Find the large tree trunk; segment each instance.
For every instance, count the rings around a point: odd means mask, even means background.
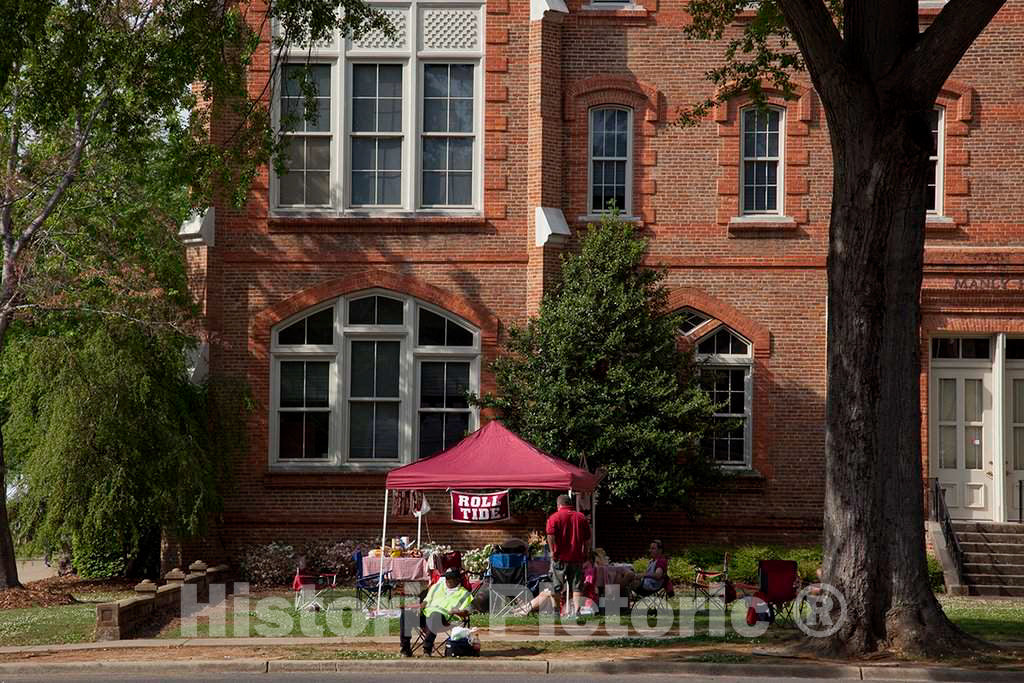
[[[844,594],[850,613],[829,644],[834,651],[851,656],[884,648],[924,655],[954,652],[970,639],[947,620],[929,587],[924,544],[924,508],[920,442],[919,329],[925,217],[924,192],[929,140],[925,111],[909,111],[852,102],[850,107],[829,116],[835,169],[828,263],[827,403],[824,577]]]
[[[13,541],[7,507],[6,494],[7,490],[6,473],[6,466],[2,428],[2,423],[0,423],[0,590],[20,586],[18,575]],[[6,332],[10,322],[10,315],[0,315],[0,356],[2,356]]]

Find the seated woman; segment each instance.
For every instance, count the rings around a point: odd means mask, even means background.
[[[655,539],[650,543],[650,560],[645,575],[635,578],[630,584],[629,588],[631,592],[641,597],[655,593],[667,586],[668,560],[663,551],[663,544],[661,540]]]
[[[419,608],[405,609],[400,613],[400,643],[402,656],[408,657],[412,656],[411,645],[412,636],[417,625],[424,630],[423,648],[426,655],[431,656],[437,634],[450,628],[452,617],[468,617],[472,596],[462,584],[462,572],[453,567],[446,570],[443,581],[437,581],[429,590],[423,605]]]

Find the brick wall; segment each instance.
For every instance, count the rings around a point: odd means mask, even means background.
[[[679,109],[711,93],[702,75],[722,59],[723,43],[687,41],[681,32],[688,19],[682,0],[647,0],[634,10],[582,11],[580,0],[569,0],[569,13],[530,22],[528,2],[490,1],[486,13],[484,206],[478,219],[268,219],[267,174],[259,175],[244,210],[217,207],[216,247],[190,250],[189,264],[197,297],[204,296],[212,339],[212,372],[246,377],[260,406],[251,422],[249,450],[233,467],[234,481],[218,532],[208,540],[228,554],[245,542],[372,535],[380,527],[382,475],[293,476],[270,474],[267,465],[268,361],[260,340],[268,335],[275,308],[314,303],[347,280],[433,292],[437,303],[496,321],[485,342],[485,362],[497,353],[503,328],[524,321],[556,278],[560,245],[534,246],[534,207],[560,207],[575,230],[587,208],[587,109],[598,104],[624,105],[633,109],[634,213],[651,242],[648,263],[666,268],[677,303],[710,309],[704,311],[754,337],[753,474],[696,496],[705,514],[692,521],[671,513],[647,513],[639,520],[621,511],[599,510],[600,543],[618,556],[640,553],[652,533],[672,544],[731,541],[811,542],[820,538],[824,436],[825,260],[831,188],[830,150],[821,104],[806,83],[795,101],[771,100],[786,110],[785,213],[794,220],[786,225],[735,224],[739,165],[738,101],[723,105],[699,125],[683,129],[672,124]],[[953,221],[930,223],[926,253],[925,336],[934,331],[1022,331],[1020,296],[969,297],[951,287],[954,279],[980,273],[993,277],[1020,277],[1024,270],[1024,210],[1019,190],[1024,184],[1024,101],[1018,78],[1024,71],[1024,0],[1010,0],[966,56],[938,100],[946,112],[946,213]],[[539,527],[540,516],[500,527],[471,529],[432,522],[432,537],[476,543]],[[263,52],[252,75],[253,88],[262,87],[269,56]],[[405,534],[415,527],[410,517],[395,528]],[[444,520],[448,507],[442,502],[431,519]],[[214,134],[224,135],[229,123],[221,120]]]

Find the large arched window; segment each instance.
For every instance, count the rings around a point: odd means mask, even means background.
[[[466,393],[479,391],[480,334],[478,329],[435,306],[387,290],[370,290],[332,300],[284,321],[272,330],[270,463],[280,467],[346,465],[353,468],[385,468],[432,455],[458,442],[466,433],[476,428],[478,415],[467,403]]]
[[[696,347],[696,357],[700,365],[701,381],[716,407],[714,417],[718,428],[703,443],[706,455],[715,463],[723,467],[743,469],[751,467],[752,361],[752,344],[727,326],[721,325],[698,341]]]

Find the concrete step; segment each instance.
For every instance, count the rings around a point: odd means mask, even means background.
[[[1019,534],[1024,536],[1024,524],[1016,523],[974,522],[975,521],[953,521],[952,525],[954,530],[958,535],[963,532],[999,533],[1006,534]]]
[[[960,548],[963,553],[982,553],[1002,555],[1015,555],[1024,553],[1024,545],[1012,543],[966,542],[958,537]]]
[[[1024,564],[1001,564],[964,562],[964,573],[972,576],[977,575],[1018,576],[1024,576]]]
[[[974,586],[989,585],[989,586],[996,585],[1006,587],[1020,587],[1024,588],[1024,574],[999,574],[991,573],[991,570],[985,570],[985,573],[979,573],[965,572],[965,579],[970,585]]]
[[[1024,534],[968,531],[957,531],[956,535],[960,543],[994,543],[1017,544],[1024,548]]]
[[[1018,597],[1024,597],[1024,586],[981,585],[975,585],[971,584],[969,588],[969,594],[979,596],[995,596]]]
[[[965,565],[995,565],[999,566],[1012,565],[1024,565],[1024,548],[1019,552],[1006,552],[1002,553],[982,552],[963,552],[963,561]]]

